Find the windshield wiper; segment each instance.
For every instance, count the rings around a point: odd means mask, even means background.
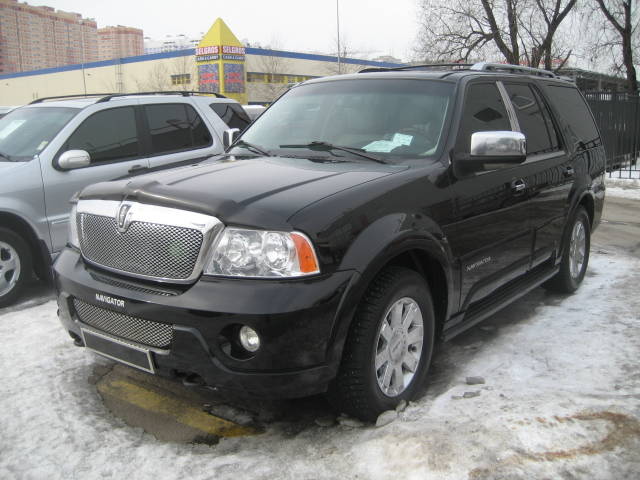
[[[244,140],[241,139],[232,145],[232,147],[239,146],[243,146],[247,149],[254,152],[264,156],[265,156],[269,157],[273,155],[268,151],[261,147],[257,145],[255,145]]]
[[[388,163],[376,156],[366,152],[361,149],[335,145],[328,142],[320,141],[313,141],[307,144],[302,144],[280,145],[279,148],[306,148],[327,151],[334,150],[338,150],[353,154],[354,155],[369,159],[382,164]]]
[[[3,152],[0,152],[0,159],[6,159],[6,160],[11,162],[11,156]]]

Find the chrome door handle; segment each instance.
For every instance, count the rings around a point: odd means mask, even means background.
[[[566,167],[566,168],[564,173],[566,177],[570,177],[574,175],[574,168],[571,166]]]
[[[521,179],[516,179],[518,180],[514,180],[511,184],[511,188],[513,192],[519,194],[525,191],[526,187],[526,183]]]

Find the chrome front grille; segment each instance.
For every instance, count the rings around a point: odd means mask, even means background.
[[[144,279],[178,283],[189,283],[195,281],[201,273],[206,253],[217,233],[221,231],[223,225],[217,218],[193,212],[133,202],[121,202],[102,200],[81,200],[77,206],[77,227],[80,246],[83,257],[89,262],[111,271]]]
[[[131,341],[153,347],[161,348],[165,349],[169,347],[173,338],[173,330],[172,325],[142,319],[92,305],[77,299],[73,299],[73,304],[79,319],[84,323],[106,333]]]
[[[186,280],[192,273],[199,255],[203,240],[203,234],[198,230],[145,222],[132,222],[127,231],[123,233],[119,232],[114,218],[88,214],[79,214],[80,245],[83,255],[91,262],[117,270],[149,277]]]

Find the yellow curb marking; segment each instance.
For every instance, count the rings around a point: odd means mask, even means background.
[[[124,380],[101,381],[97,387],[101,394],[111,396],[151,412],[172,417],[175,421],[208,434],[223,437],[235,437],[256,434],[255,430],[209,414],[191,406],[187,403],[178,399],[163,395]]]

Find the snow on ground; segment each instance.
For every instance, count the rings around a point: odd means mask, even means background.
[[[638,283],[640,279],[640,261],[622,253],[593,253],[586,282],[574,296],[552,295],[539,288],[485,322],[441,347],[436,353],[430,383],[423,398],[411,403],[395,422],[382,428],[302,425],[284,420],[270,425],[264,434],[246,438],[224,439],[216,446],[161,443],[141,430],[127,426],[109,413],[89,379],[100,359],[75,346],[57,322],[55,301],[0,315],[0,366],[0,479],[189,478],[250,479],[497,479],[566,478],[613,479],[638,478],[640,467],[640,336]],[[465,385],[466,376],[484,376],[485,385]],[[479,392],[479,397],[455,399],[466,392]],[[305,401],[292,404],[305,409]]]
[[[612,196],[636,200],[640,200],[640,169],[636,170],[630,170],[614,171],[607,175],[605,180],[606,186],[606,194]]]

